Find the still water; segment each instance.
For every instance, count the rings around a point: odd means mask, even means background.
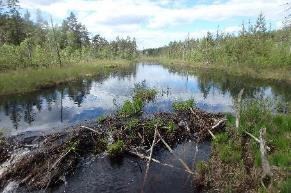
[[[214,112],[233,112],[233,98],[237,95],[241,88],[245,88],[245,97],[256,97],[261,96],[274,98],[284,102],[290,101],[291,95],[291,86],[282,82],[262,81],[246,77],[235,77],[221,73],[215,72],[194,72],[194,75],[189,75],[177,69],[170,69],[158,64],[148,64],[140,63],[128,67],[119,69],[115,72],[109,75],[105,75],[101,77],[75,81],[50,89],[28,94],[5,97],[0,97],[0,128],[3,128],[6,134],[15,134],[27,131],[57,131],[65,127],[78,123],[96,119],[99,116],[114,112],[125,100],[130,99],[135,84],[145,81],[147,86],[155,88],[159,90],[159,94],[155,102],[148,104],[145,108],[145,113],[150,113],[158,111],[170,111],[172,102],[176,100],[181,100],[194,98],[200,108]]]

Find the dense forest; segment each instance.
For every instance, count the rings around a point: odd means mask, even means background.
[[[241,29],[238,33],[226,33],[218,29],[215,33],[208,32],[205,37],[198,39],[188,37],[183,41],[177,41],[171,42],[166,46],[155,49],[147,49],[142,52],[148,56],[155,56],[164,57],[170,59],[177,59],[188,62],[197,62],[210,64],[212,63],[216,64],[235,65],[244,65],[260,67],[266,67],[275,65],[276,67],[291,66],[291,25],[289,15],[287,15],[283,22],[283,29],[274,30],[267,22],[264,15],[261,13],[255,22],[249,21],[246,23],[242,22]]]
[[[59,66],[76,63],[82,60],[99,59],[134,59],[137,55],[137,47],[135,38],[128,37],[124,39],[117,37],[116,40],[109,41],[97,34],[92,37],[85,26],[79,22],[75,14],[71,12],[68,17],[64,19],[61,25],[56,25],[51,17],[48,22],[42,15],[41,11],[37,9],[35,21],[31,19],[31,14],[20,7],[18,0],[0,0],[0,71],[5,71],[26,68],[46,68],[55,66]]]

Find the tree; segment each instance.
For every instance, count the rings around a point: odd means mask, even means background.
[[[89,33],[86,28],[85,26],[78,22],[77,18],[73,12],[71,12],[69,16],[63,21],[62,28],[62,32],[63,34],[61,46],[62,47],[70,46],[75,49],[80,49],[89,45],[90,43]]]
[[[255,31],[256,33],[265,34],[267,31],[265,16],[261,13],[260,13],[257,19],[255,27]]]

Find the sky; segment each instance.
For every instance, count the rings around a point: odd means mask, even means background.
[[[165,45],[174,40],[182,40],[188,37],[199,38],[204,36],[208,31],[212,32],[221,31],[232,33],[238,32],[241,27],[242,22],[248,23],[249,20],[255,22],[258,15],[262,12],[265,16],[268,23],[271,23],[272,28],[275,29],[282,27],[282,21],[285,15],[284,6],[289,0],[20,0],[20,4],[23,9],[35,13],[36,9],[40,9],[46,19],[51,15],[57,24],[61,24],[62,20],[68,16],[71,11],[75,13],[79,21],[86,26],[91,35],[99,34],[109,40],[114,40],[117,36],[122,37],[130,36],[136,38],[139,49],[160,47]]]

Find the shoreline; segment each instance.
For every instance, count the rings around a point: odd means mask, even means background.
[[[196,70],[208,70],[221,72],[235,76],[249,76],[253,78],[269,81],[281,81],[287,83],[287,84],[291,84],[291,67],[284,67],[277,69],[275,67],[270,66],[263,69],[257,69],[252,67],[246,66],[247,67],[240,66],[221,64],[214,64],[198,63],[194,63],[185,61],[178,59],[170,59],[162,57],[144,57],[139,61],[144,62],[159,63],[166,66],[171,67],[179,68],[183,70],[186,70],[191,73],[191,70],[195,71]]]
[[[21,95],[22,94],[29,93],[53,87],[86,77],[103,76],[107,75],[121,68],[130,66],[135,61],[123,60],[91,60],[93,61],[85,62],[83,61],[77,64],[68,65],[64,67],[60,68],[56,67],[51,68],[33,69],[21,69],[13,71],[4,72],[0,72],[0,96],[7,96],[17,94]]]
[[[191,63],[179,60],[172,60],[156,57],[151,58],[142,58],[134,61],[124,60],[94,60],[87,62],[83,61],[77,64],[68,65],[62,68],[55,67],[44,69],[21,69],[13,71],[4,72],[0,72],[0,97],[3,97],[11,95],[20,95],[58,86],[76,80],[88,77],[100,76],[107,75],[121,68],[130,66],[134,63],[142,62],[157,63],[167,67],[173,67],[183,71],[191,72],[189,73],[192,74],[198,71],[206,70],[215,71],[235,76],[248,76],[252,78],[268,81],[277,81],[286,83],[291,85],[291,74],[289,73],[291,69],[286,69],[284,68],[276,70],[272,69],[265,69],[258,73],[254,71],[257,70],[246,66],[245,69],[238,69],[230,66],[202,64],[198,63]]]

